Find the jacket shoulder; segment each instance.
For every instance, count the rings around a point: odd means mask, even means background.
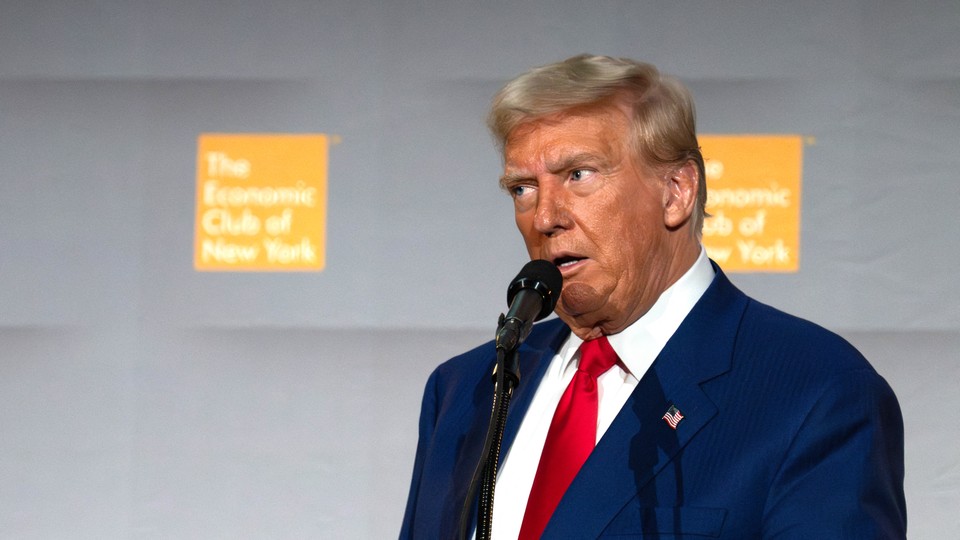
[[[865,369],[873,372],[872,367],[859,351],[845,339],[834,332],[808,320],[787,313],[749,298],[741,323],[740,330],[737,340],[739,349],[749,349],[768,350],[778,356],[799,359],[817,369],[829,372]]]
[[[496,360],[496,352],[495,343],[492,339],[465,352],[453,357],[439,365],[432,376],[442,380],[459,379],[467,375],[472,379],[479,375],[488,375],[492,369]],[[534,324],[530,334],[521,346],[521,350],[528,348],[539,349],[547,349],[559,347],[559,342],[568,335],[569,329],[560,319],[554,318],[549,320]]]

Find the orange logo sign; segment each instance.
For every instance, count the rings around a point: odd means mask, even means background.
[[[202,271],[320,271],[325,266],[325,229],[327,198],[327,165],[328,137],[321,134],[202,134],[198,139],[195,268]]]
[[[802,156],[803,141],[799,135],[705,135],[699,137],[705,161],[708,190],[707,212],[713,216],[704,222],[703,241],[709,256],[729,272],[796,272],[799,267],[799,244]]]

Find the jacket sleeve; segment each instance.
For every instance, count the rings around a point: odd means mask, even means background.
[[[902,539],[906,537],[906,509],[903,494],[904,463],[903,452],[903,422],[898,402],[888,384],[872,370],[863,369],[840,373],[825,389],[808,414],[795,436],[773,484],[764,511],[763,538]]]
[[[423,396],[419,424],[419,438],[415,457],[413,473],[404,518],[399,536],[401,540],[416,538],[414,525],[416,518],[417,505],[420,492],[422,475],[427,451],[431,447],[436,424],[437,408],[437,373],[436,371],[429,377]]]

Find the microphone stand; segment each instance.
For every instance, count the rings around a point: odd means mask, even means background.
[[[481,455],[462,508],[460,520],[460,540],[468,540],[470,532],[469,527],[471,521],[473,500],[479,488],[477,527],[476,540],[489,540],[492,528],[493,507],[494,493],[502,441],[509,405],[513,389],[519,384],[519,356],[516,349],[520,343],[511,343],[509,350],[497,342],[497,362],[493,374],[494,390],[492,411]],[[498,335],[504,326],[505,316],[501,314],[498,327]]]

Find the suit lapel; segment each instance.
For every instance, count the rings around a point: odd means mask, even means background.
[[[648,370],[565,494],[544,533],[544,537],[597,537],[627,503],[636,497],[655,499],[657,490],[641,490],[658,474],[677,474],[678,485],[682,485],[682,465],[677,455],[718,413],[716,406],[702,390],[700,383],[729,371],[734,339],[746,299],[717,268],[717,277]],[[672,405],[684,416],[674,429],[662,418]],[[657,504],[657,500],[640,500],[647,507]],[[668,504],[682,504],[682,492],[676,501],[672,500]]]
[[[570,332],[570,328],[558,320],[544,323],[544,325],[554,325],[554,328],[546,328],[543,337],[538,336],[525,342],[518,350],[520,354],[520,382],[513,394],[504,431],[502,446],[504,450],[509,449],[517,435],[522,420],[551,361]]]
[[[535,332],[518,348],[519,357],[520,381],[512,395],[501,445],[501,460],[514,441],[523,418],[550,363],[559,348],[570,333],[570,329],[558,319],[536,325],[539,331]],[[455,505],[448,508],[452,515],[459,516],[459,511],[479,461],[490,417],[493,393],[492,371],[496,362],[494,356],[476,390],[474,397],[471,419],[463,424],[464,452],[460,454],[455,470],[454,484],[458,490]],[[474,500],[471,529],[476,527],[476,500]],[[458,525],[455,518],[447,529],[454,532]]]

